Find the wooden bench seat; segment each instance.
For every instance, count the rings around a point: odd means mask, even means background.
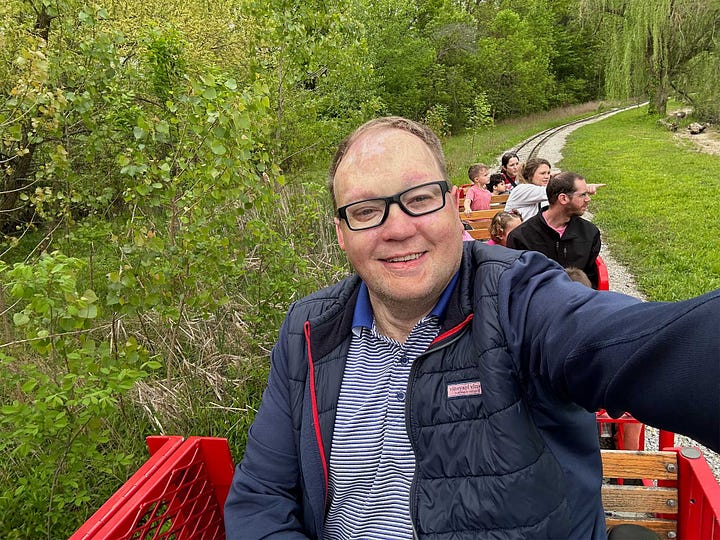
[[[492,219],[495,215],[504,210],[500,207],[487,210],[472,211],[469,215],[463,211],[459,212],[460,220],[470,225],[473,229],[466,231],[476,240],[486,240],[490,239],[489,227]]]
[[[504,209],[507,200],[509,196],[508,194],[501,194],[499,195],[492,195],[490,204],[491,208],[495,208]],[[458,203],[458,207],[459,211],[464,212],[464,202],[465,200],[463,196],[461,196]]]
[[[483,210],[473,211],[466,215],[464,211],[460,211],[460,216],[461,220],[470,222],[487,221],[491,220],[496,214],[501,212],[504,210],[501,208],[492,208],[487,210]]]
[[[489,228],[479,228],[465,231],[475,240],[479,240],[486,241],[491,238]]]
[[[509,197],[509,193],[502,193],[504,194],[492,195],[491,198],[491,204],[496,204],[500,205],[504,207],[505,204]]]
[[[678,491],[678,472],[677,453],[668,451],[649,452],[641,451],[602,450],[603,474],[602,499],[608,527],[626,523],[644,526],[656,532],[664,539],[677,539],[679,502]],[[627,480],[641,481],[643,485],[628,485]],[[627,482],[622,485],[616,484],[617,479]]]

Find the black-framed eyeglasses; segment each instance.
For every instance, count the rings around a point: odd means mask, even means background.
[[[449,192],[448,182],[441,180],[418,185],[391,196],[368,199],[351,203],[337,209],[337,217],[346,221],[350,230],[355,231],[370,229],[382,225],[387,218],[391,204],[396,203],[408,215],[415,217],[425,215],[442,209],[445,205],[446,199],[445,194]]]

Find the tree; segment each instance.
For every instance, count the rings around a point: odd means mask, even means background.
[[[280,0],[269,3],[263,0],[243,0],[235,21],[235,26],[251,28],[251,39],[243,55],[251,59],[248,66],[250,78],[261,80],[269,87],[270,107],[274,114],[273,130],[277,147],[273,157],[284,170],[312,162],[315,157],[326,152],[354,126],[375,114],[378,108],[372,67],[367,59],[367,50],[362,28],[355,19],[347,0],[323,1]]]
[[[609,43],[606,70],[606,92],[611,97],[629,97],[643,94],[650,101],[649,112],[665,115],[668,99],[674,88],[681,91],[682,76],[697,56],[717,48],[715,37],[720,27],[720,1],[712,0],[584,0],[581,4],[588,21],[595,21],[598,34],[606,35]]]
[[[548,105],[554,82],[550,69],[550,53],[533,39],[533,31],[531,22],[524,20],[517,12],[504,8],[488,23],[487,36],[480,39],[478,46],[478,61],[477,68],[498,118],[504,118],[544,109]]]

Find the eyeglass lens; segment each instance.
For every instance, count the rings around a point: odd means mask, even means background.
[[[430,213],[440,209],[445,205],[444,188],[445,182],[434,182],[414,187],[395,195],[389,197],[369,199],[352,203],[338,210],[338,215],[345,218],[351,230],[360,230],[380,226],[385,220],[389,212],[389,205],[396,202],[405,213],[412,216],[418,216]]]

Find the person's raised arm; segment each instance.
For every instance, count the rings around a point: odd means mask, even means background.
[[[609,292],[598,292],[571,282],[560,267],[538,254],[527,251],[502,277],[499,290],[499,309],[513,357],[520,359],[526,372],[541,379],[558,394],[592,412],[603,407],[615,416],[627,411],[644,423],[689,436],[716,451],[720,450],[720,306],[720,289],[682,302],[667,303],[643,302],[625,295]]]

